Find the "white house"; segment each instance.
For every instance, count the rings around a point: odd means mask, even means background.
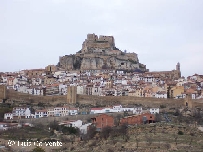
[[[97,95],[98,97],[101,93],[102,88],[101,90],[99,83],[98,85],[94,85],[92,89],[92,95]]]
[[[36,118],[35,115],[36,114],[30,114],[25,116],[27,117],[25,118]]]
[[[124,112],[125,111],[134,111],[134,108],[122,108]]]
[[[181,94],[176,96],[175,98],[177,99],[182,98],[186,98],[186,94],[184,93]]]
[[[158,91],[155,95],[156,98],[167,98],[167,93],[164,91]]]
[[[203,87],[203,81],[201,81],[200,85],[201,83],[201,87]]]
[[[0,131],[4,130],[2,131],[7,130],[8,130],[8,128],[7,123],[4,123],[0,122]]]
[[[83,125],[79,128],[81,130],[79,131],[83,134],[87,134],[88,125],[89,126],[93,123],[88,123]]]
[[[78,113],[78,109],[76,108],[70,108],[69,111],[69,115],[77,115]]]
[[[159,108],[150,108],[149,110],[151,114],[155,114],[158,113],[159,115]]]
[[[29,108],[23,107],[17,107],[13,108],[12,115],[13,113],[13,119],[16,118],[26,118],[27,115],[31,115],[31,112]]]
[[[80,120],[71,120],[73,121],[69,121],[70,123],[71,128],[72,127],[79,128],[82,126],[82,121]]]
[[[2,76],[2,79],[3,83],[7,83],[7,76]]]
[[[77,94],[84,94],[86,92],[84,91],[85,89],[84,85],[78,85],[77,88]]]
[[[142,112],[142,107],[135,107],[133,110],[133,114],[141,114]]]
[[[104,108],[102,110],[103,112],[101,113],[107,113],[115,111],[111,108],[109,107]]]
[[[33,78],[31,79],[32,81],[32,85],[40,85],[42,83],[42,79],[40,78]]]
[[[26,85],[23,85],[19,86],[19,87],[17,91],[23,93],[27,93],[27,91],[28,87]]]
[[[132,77],[132,81],[135,81],[136,82],[140,80],[139,75],[135,75]]]
[[[6,120],[13,119],[13,114],[11,113],[4,113],[4,119]]]
[[[196,99],[196,93],[192,93],[192,95],[191,93],[192,97],[191,95],[192,99]]]
[[[60,123],[59,124],[59,125],[63,125],[67,127],[71,127],[80,128],[82,125],[82,121],[80,120],[72,120],[68,121],[64,121]]]
[[[64,71],[56,71],[54,74],[55,77],[59,77],[60,78],[66,76],[66,72]]]
[[[54,108],[49,108],[51,109],[47,109],[47,113],[48,117],[53,117],[54,115]]]
[[[59,93],[62,95],[66,95],[67,93],[67,85],[61,84],[59,84]]]
[[[46,109],[42,109],[44,110],[36,110],[35,113],[35,118],[37,118],[48,117],[48,114]]]
[[[145,82],[154,82],[155,80],[154,76],[149,76],[145,78]]]
[[[126,79],[122,79],[122,83],[121,81],[122,85],[127,85],[127,81],[128,82]]]
[[[13,77],[7,77],[7,84],[8,86],[12,86],[16,84],[17,84],[18,80],[17,78]]]
[[[94,114],[103,113],[103,108],[91,108],[90,110],[90,114]]]
[[[54,116],[58,116],[57,117],[69,115],[69,112],[68,107],[55,107],[54,110]]]
[[[113,110],[119,112],[123,111],[122,106],[123,105],[114,105],[112,108]]]
[[[120,75],[124,74],[124,71],[120,70],[119,70],[118,69],[117,74],[122,74]]]

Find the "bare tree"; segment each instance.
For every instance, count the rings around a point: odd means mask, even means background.
[[[135,138],[136,143],[136,147],[138,150],[140,140],[139,133],[136,133]]]
[[[161,115],[157,113],[155,115],[155,122],[159,122],[162,121]]]
[[[87,140],[88,141],[93,138],[94,138],[94,137],[96,134],[96,127],[94,126],[89,126],[87,133],[88,134],[83,135],[82,138],[82,139],[86,141]]]
[[[127,142],[129,138],[127,130],[128,130],[128,128],[127,124],[122,124],[119,129],[118,132],[119,130],[120,135],[122,135],[123,139]]]
[[[146,141],[150,147],[151,143],[152,145],[152,141],[153,141],[151,136],[147,134],[145,134]]]
[[[177,119],[179,123],[179,124],[183,122],[183,117],[182,113],[179,113],[178,117],[177,115]]]
[[[100,135],[100,137],[105,139],[105,140],[109,137],[111,132],[112,132],[112,128],[109,126],[105,126],[107,127],[102,128]]]
[[[174,138],[175,143],[177,146],[178,142],[178,134],[176,133],[175,132],[173,136]]]
[[[194,133],[196,132],[191,131],[190,134],[190,141],[189,145],[191,145],[194,139],[196,134]]]
[[[121,117],[122,117],[121,114],[119,114],[115,117],[114,122],[115,126],[119,126]]]
[[[171,147],[172,146],[168,143],[166,143],[165,146],[168,151]]]

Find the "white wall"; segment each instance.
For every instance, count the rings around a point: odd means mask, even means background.
[[[150,108],[150,113],[152,114],[159,113],[159,108]]]

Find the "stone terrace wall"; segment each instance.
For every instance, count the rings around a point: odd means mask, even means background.
[[[124,96],[101,96],[103,97],[97,96],[92,96],[82,95],[78,95],[78,100],[79,102],[88,103],[98,103],[103,104],[101,103],[109,104],[109,105],[122,103],[123,104],[141,104],[146,106],[150,106],[150,107],[163,105],[175,107],[179,107],[184,105],[184,99],[167,99],[149,98],[136,97]]]
[[[125,104],[141,104],[145,106],[155,107],[156,106],[164,105],[168,107],[180,107],[185,105],[185,100],[183,99],[171,99],[151,98],[134,97],[126,96],[95,96],[81,95],[77,95],[77,101],[82,104],[82,103],[87,104],[95,104],[97,103],[101,105],[106,105]],[[7,93],[7,95],[8,99],[9,99],[17,101],[30,101],[38,103],[39,102],[49,103],[53,105],[55,105],[59,103],[66,103],[67,101],[67,97],[66,95],[60,96],[39,96],[22,93],[17,92],[12,90],[8,90]],[[198,107],[203,108],[203,100],[190,100],[190,104],[192,104],[192,107]]]
[[[32,95],[24,93],[20,93],[12,90],[8,90],[7,94],[8,98],[9,99],[19,101],[26,101],[41,102],[57,102],[55,101],[60,102],[66,102],[67,98],[67,96],[63,95],[65,96],[46,96]]]
[[[192,102],[193,107],[199,107],[203,109],[203,100],[196,100]]]
[[[5,87],[5,85],[0,85],[0,101],[2,99],[6,99],[7,95],[6,85]]]

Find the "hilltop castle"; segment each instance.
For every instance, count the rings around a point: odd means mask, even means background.
[[[67,55],[60,57],[58,66],[65,69],[66,70],[82,70],[80,71],[92,69],[91,70],[101,69],[130,70],[130,71],[139,70],[144,72],[148,70],[146,70],[146,65],[140,64],[136,53],[127,53],[120,50],[115,46],[115,41],[113,36],[98,36],[94,34],[88,34],[86,39],[85,40],[82,45],[82,49],[75,54],[73,55]]]

